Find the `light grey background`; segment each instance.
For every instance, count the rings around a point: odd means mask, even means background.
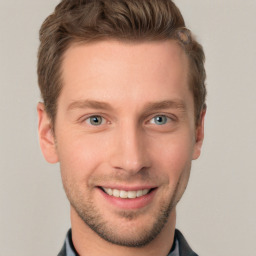
[[[229,256],[254,255],[256,250],[256,185],[256,47],[256,0],[176,0],[176,4],[180,7],[189,28],[195,33],[205,49],[207,60],[208,111],[206,121],[206,136],[201,158],[193,164],[193,169],[189,186],[178,208],[177,226],[185,235],[194,249],[201,255],[214,256]],[[62,245],[65,234],[70,225],[69,216],[69,207],[62,188],[58,165],[50,165],[45,162],[40,152],[37,135],[37,126],[36,105],[40,98],[37,86],[36,67],[36,58],[38,43],[38,31],[42,22],[58,2],[57,0],[0,0],[0,168],[0,256],[47,256],[56,255]]]

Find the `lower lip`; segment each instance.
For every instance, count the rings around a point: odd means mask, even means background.
[[[105,199],[106,201],[115,206],[119,208],[127,210],[138,209],[142,208],[150,204],[152,201],[156,193],[156,191],[157,189],[152,190],[151,192],[143,196],[132,199],[125,198],[125,199],[108,195],[99,188],[98,189],[99,191]]]

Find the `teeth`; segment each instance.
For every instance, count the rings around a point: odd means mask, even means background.
[[[136,191],[128,191],[128,198],[133,199],[134,197],[135,199],[137,195]]]
[[[107,192],[109,195],[113,195],[113,193],[112,189],[108,188],[107,191]]]
[[[136,196],[139,197],[143,195],[143,190],[139,190],[138,192],[137,190]]]
[[[125,198],[134,199],[134,198],[143,196],[147,194],[151,190],[147,189],[135,191],[127,191],[114,189],[108,188],[103,188],[103,189],[108,195],[116,197]]]
[[[142,195],[146,195],[149,191],[148,189],[144,189],[143,191],[142,189]]]
[[[119,197],[120,195],[120,191],[116,189],[114,189],[113,192],[112,196],[113,195],[115,197]]]
[[[121,190],[120,193],[120,197],[123,198],[127,198],[128,196],[128,192],[126,191]]]

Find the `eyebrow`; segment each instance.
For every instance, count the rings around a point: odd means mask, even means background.
[[[146,112],[150,112],[159,110],[164,109],[170,109],[170,108],[174,109],[178,109],[185,113],[186,109],[186,103],[181,100],[165,100],[163,101],[155,102],[151,102],[147,103],[143,110]],[[113,110],[114,108],[108,103],[99,101],[91,100],[78,100],[80,101],[75,101],[70,104],[67,109],[69,112],[69,110],[78,109],[84,109],[89,108],[98,109]]]
[[[78,108],[82,109],[87,108],[100,109],[104,109],[111,110],[114,108],[109,104],[104,102],[92,100],[82,100],[78,101],[75,101],[70,104],[67,109],[70,110],[76,109]]]
[[[186,105],[184,101],[180,100],[164,100],[164,101],[149,103],[146,105],[145,110],[146,112],[150,112],[163,109],[177,109],[183,111],[181,112],[185,112],[186,110]]]

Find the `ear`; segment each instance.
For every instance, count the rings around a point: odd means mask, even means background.
[[[39,102],[37,106],[38,120],[38,127],[39,141],[42,152],[47,162],[52,163],[57,163],[58,161],[58,156],[56,150],[56,145],[54,136],[52,128],[52,123],[45,110],[45,108],[44,104]]]
[[[194,160],[195,160],[200,157],[201,152],[201,148],[203,143],[204,137],[204,123],[206,111],[206,105],[201,112],[200,119],[198,124],[196,128],[196,132],[195,137],[196,135],[196,141],[194,146],[193,159]]]

